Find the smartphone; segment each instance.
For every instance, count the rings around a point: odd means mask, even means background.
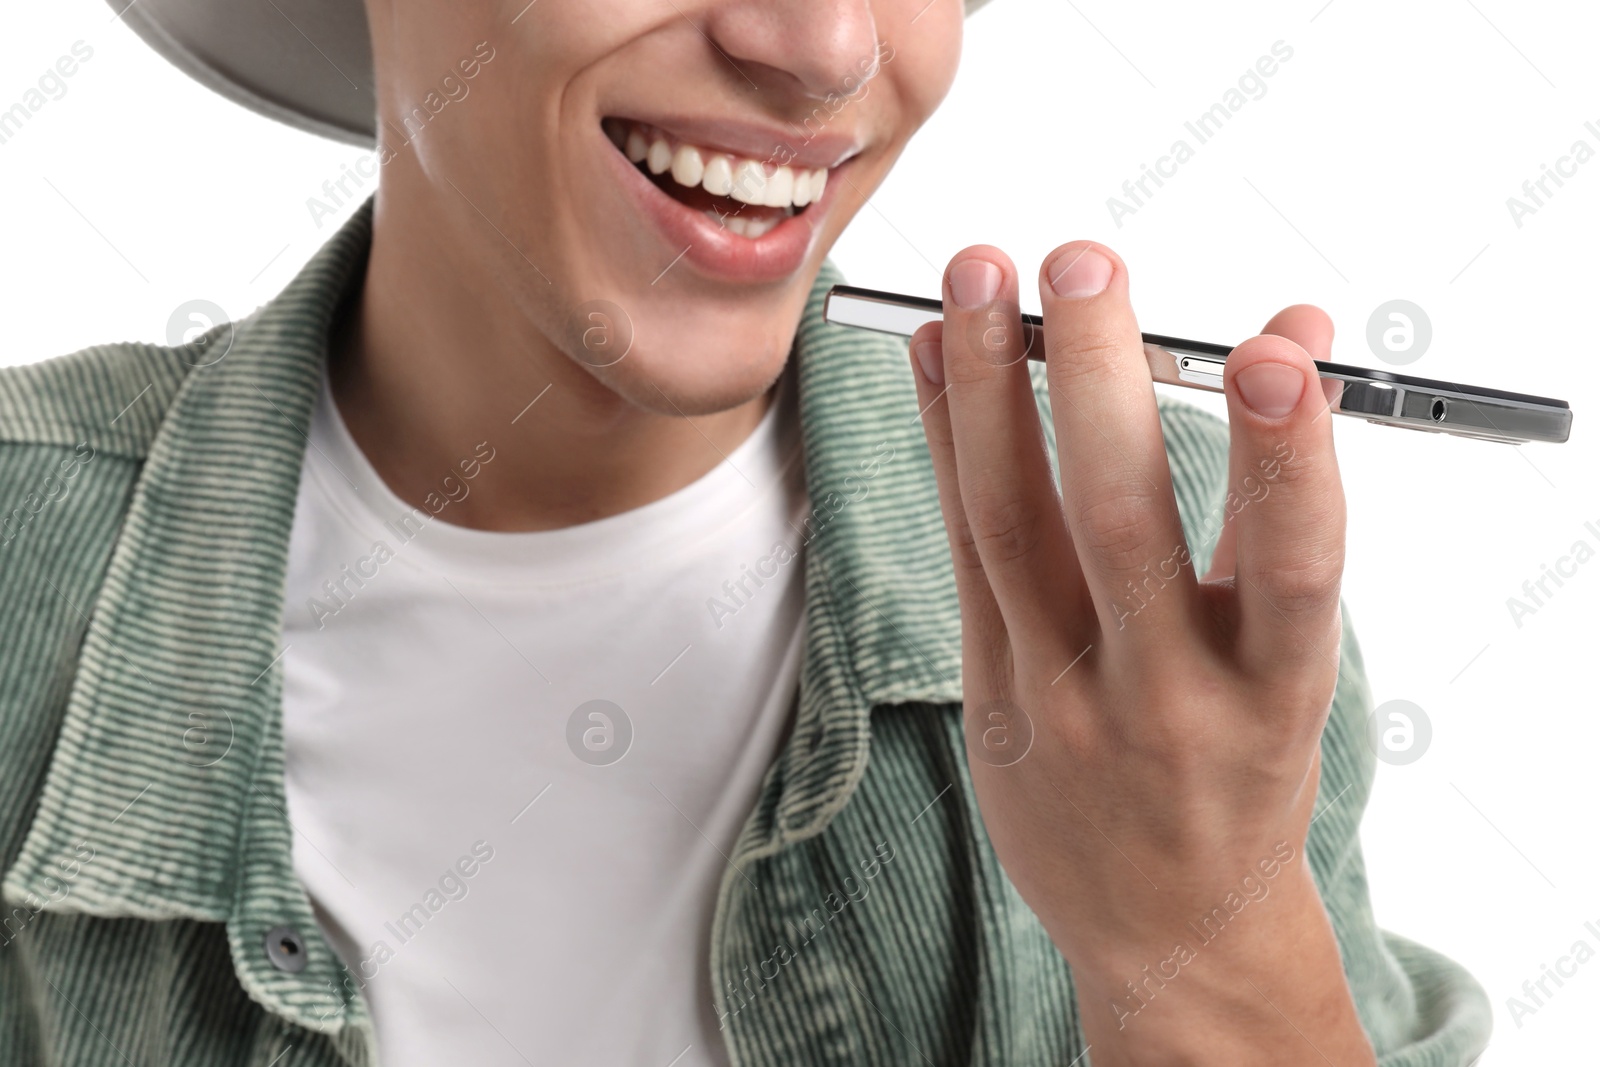
[[[1378,424],[1516,444],[1531,441],[1562,443],[1569,439],[1572,414],[1564,400],[1407,376],[1316,360],[1319,375],[1343,384],[1330,410]],[[941,301],[851,286],[834,285],[825,297],[824,320],[830,323],[910,337],[921,325],[944,317]],[[1223,368],[1232,346],[1143,333],[1145,353],[1155,382],[1220,392],[1223,388]],[[1023,313],[1024,348],[1028,359],[1044,360],[1043,319],[1038,315]]]

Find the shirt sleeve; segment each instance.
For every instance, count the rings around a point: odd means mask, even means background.
[[[1379,1067],[1469,1067],[1487,1046],[1492,1022],[1491,1006],[1481,986],[1458,964],[1433,950],[1379,928],[1374,918],[1358,827],[1371,789],[1377,762],[1366,731],[1373,704],[1359,645],[1345,609],[1338,685],[1322,745],[1323,766],[1317,812],[1307,844],[1309,859],[1337,937],[1358,1012],[1377,1053]]]

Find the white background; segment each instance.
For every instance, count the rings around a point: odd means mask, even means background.
[[[1600,960],[1587,964],[1535,1013],[1514,1023],[1506,1001],[1581,938],[1600,950],[1600,864],[1595,855],[1593,774],[1600,748],[1594,665],[1600,650],[1600,558],[1585,565],[1518,627],[1506,601],[1581,540],[1600,551],[1594,307],[1600,158],[1587,164],[1519,228],[1505,202],[1581,138],[1600,150],[1600,96],[1592,49],[1600,24],[1594,5],[1461,0],[1192,4],[998,0],[971,21],[962,73],[951,96],[834,255],[852,282],[937,296],[940,267],[964,244],[989,241],[1009,251],[1029,279],[1046,251],[1068,238],[1101,238],[1126,257],[1144,329],[1230,343],[1254,333],[1278,307],[1304,301],[1327,307],[1338,325],[1337,361],[1383,367],[1364,340],[1372,309],[1395,297],[1417,302],[1433,321],[1433,346],[1404,372],[1567,398],[1577,413],[1571,443],[1516,448],[1335,420],[1351,515],[1346,599],[1363,643],[1376,700],[1413,700],[1432,720],[1432,746],[1411,765],[1382,767],[1363,833],[1379,920],[1464,962],[1488,988],[1498,1019],[1486,1066],[1571,1062],[1592,1052]],[[22,363],[112,339],[164,340],[170,311],[200,296],[239,316],[273,296],[336,226],[313,221],[305,201],[362,153],[261,120],[191,84],[92,0],[12,6],[0,38],[0,109],[11,106],[79,39],[94,55],[0,152],[6,254],[0,258],[1,363]],[[1182,124],[1210,107],[1279,39],[1295,50],[1266,87],[1120,228],[1105,203],[1185,132]]]

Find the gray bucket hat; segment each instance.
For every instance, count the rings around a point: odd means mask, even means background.
[[[297,128],[348,143],[371,148],[375,143],[376,109],[368,28],[362,0],[184,0],[109,0],[128,25],[165,58],[192,77],[232,101]],[[988,0],[964,0],[968,16]]]

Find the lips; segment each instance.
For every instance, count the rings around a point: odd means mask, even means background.
[[[641,214],[660,234],[668,251],[663,265],[680,260],[721,281],[773,282],[792,275],[805,262],[820,220],[832,198],[828,195],[855,149],[806,144],[806,156],[779,143],[769,159],[762,159],[723,144],[696,143],[661,127],[633,120],[607,118],[603,124],[613,171],[638,205]],[[836,165],[806,166],[824,150],[847,158]]]

